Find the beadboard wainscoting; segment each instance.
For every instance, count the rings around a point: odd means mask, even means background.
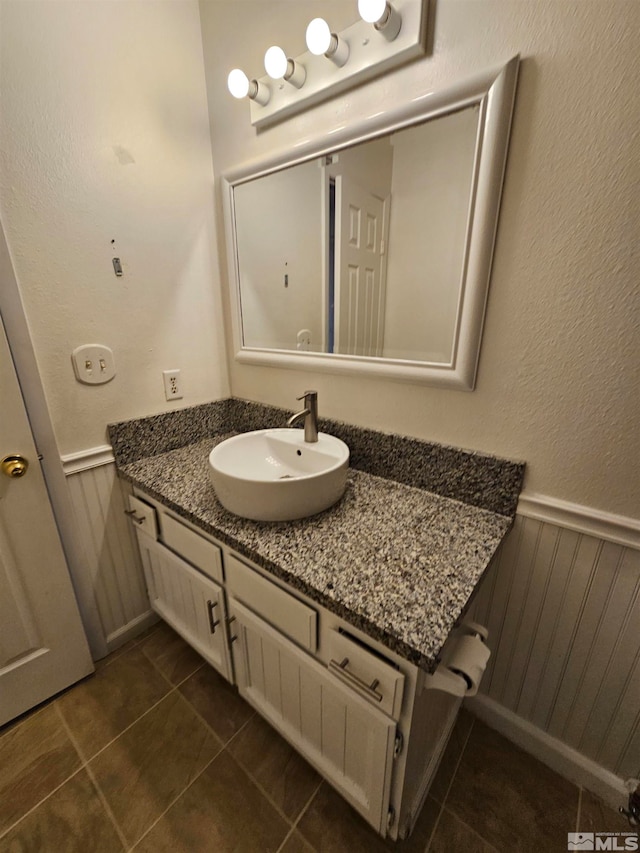
[[[466,701],[472,712],[566,776],[599,794],[614,807],[625,803],[623,780],[640,773],[640,522],[539,496],[521,496],[515,523],[475,595],[470,616],[488,627],[492,653],[479,695]],[[78,533],[88,557],[88,566],[107,643],[110,651],[156,619],[148,603],[139,556],[124,509],[129,486],[118,479],[110,447],[104,446],[63,458],[77,520]]]
[[[471,612],[475,620],[488,627],[492,654],[478,696],[466,701],[471,710],[563,774],[595,791],[616,807],[626,801],[621,779],[638,776],[640,765],[640,549],[583,533],[601,523],[583,508],[581,520],[572,522],[573,529],[519,513],[513,526],[476,593]],[[611,537],[632,543],[637,539],[634,520],[618,520]],[[546,518],[555,517],[551,500],[545,512]],[[578,507],[573,507],[572,518],[579,519]],[[529,512],[526,498],[521,511]]]
[[[62,462],[66,475],[76,521],[76,530],[86,557],[86,570],[89,575],[108,651],[112,651],[158,619],[150,608],[142,568],[134,535],[125,513],[125,495],[131,488],[118,478],[111,448],[105,446],[63,457]]]

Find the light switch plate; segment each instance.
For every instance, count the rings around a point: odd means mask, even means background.
[[[99,344],[88,344],[77,347],[72,354],[72,362],[77,380],[82,383],[91,385],[107,383],[114,378],[116,372],[113,352],[109,347]]]

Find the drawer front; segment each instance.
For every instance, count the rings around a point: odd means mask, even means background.
[[[329,670],[343,683],[393,718],[398,719],[400,715],[404,688],[404,675],[365,646],[338,631],[332,631],[328,642],[330,657]]]
[[[303,648],[315,653],[317,647],[317,612],[308,606],[263,577],[230,554],[226,562],[227,589],[229,593]]]
[[[199,569],[207,576],[220,583],[224,581],[221,549],[217,546],[169,515],[162,513],[161,518],[162,540],[166,545]]]
[[[135,530],[148,536],[153,539],[157,539],[158,532],[156,511],[154,507],[138,498],[132,495],[128,497],[129,509],[124,511],[132,522]]]

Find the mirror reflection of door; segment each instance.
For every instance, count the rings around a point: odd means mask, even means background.
[[[364,356],[382,356],[384,334],[384,313],[386,278],[386,255],[388,216],[384,216],[389,203],[345,175],[338,175],[335,180],[335,241],[334,352]]]

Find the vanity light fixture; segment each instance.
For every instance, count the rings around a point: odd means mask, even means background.
[[[339,67],[344,66],[349,56],[349,46],[347,42],[336,34],[332,32],[327,22],[323,19],[318,17],[313,19],[309,24],[306,31],[306,42],[308,50],[316,56],[324,55]]]
[[[263,83],[254,79],[251,81],[241,69],[237,68],[228,73],[227,84],[229,91],[234,98],[241,99],[247,97],[259,104],[264,106],[269,102],[270,96],[270,89]]]
[[[298,89],[302,87],[306,79],[306,71],[303,65],[287,57],[284,51],[278,46],[275,45],[268,48],[265,54],[264,61],[264,66],[267,73],[271,78],[276,80],[283,79]]]
[[[306,26],[306,51],[292,58],[280,46],[272,45],[264,55],[265,74],[254,81],[237,68],[229,75],[228,86],[235,98],[249,98],[251,123],[257,128],[264,127],[320,103],[330,97],[361,84],[425,54],[427,41],[429,0],[348,0],[353,5],[354,23],[336,32],[325,19],[315,18]]]
[[[389,41],[395,40],[400,31],[402,23],[402,17],[398,11],[394,8],[388,0],[358,0],[358,11],[361,17],[365,22],[373,24],[375,29],[379,32]]]

